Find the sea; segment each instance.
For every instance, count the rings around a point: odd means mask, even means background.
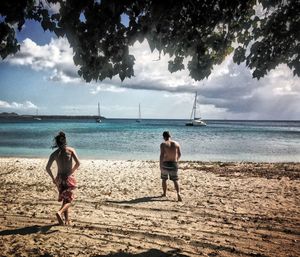
[[[68,145],[74,147],[80,159],[128,160],[159,160],[160,150],[160,145],[163,141],[162,135],[163,131],[170,131],[173,140],[181,144],[182,160],[200,161],[243,162],[300,162],[300,121],[243,121],[221,120],[207,120],[207,127],[191,127],[185,126],[186,120],[173,120],[145,119],[138,123],[133,119],[106,119],[99,123],[92,119],[65,120],[61,119],[53,120],[28,120],[6,121],[0,121],[0,157],[14,157],[47,158],[51,154],[54,136],[60,131],[64,131],[67,136]]]

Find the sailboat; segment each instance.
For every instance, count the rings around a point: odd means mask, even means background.
[[[137,120],[135,121],[137,122],[141,122],[141,108],[139,103],[139,115]]]
[[[195,96],[194,102],[191,115],[190,120],[189,122],[184,125],[188,126],[204,126],[208,125],[199,117],[197,119],[197,113],[196,115],[197,107],[197,93],[196,91]]]
[[[101,123],[101,119],[100,110],[100,104],[98,101],[98,118],[96,118],[96,122],[99,123]]]
[[[34,120],[42,121],[40,120],[42,120],[39,116],[38,118],[39,113],[38,115],[38,109],[36,109],[36,117],[35,115]]]

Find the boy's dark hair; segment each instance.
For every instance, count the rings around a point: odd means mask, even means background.
[[[164,131],[163,134],[163,138],[166,140],[168,140],[171,136],[169,132],[170,131]]]
[[[66,140],[66,136],[64,132],[62,131],[60,131],[54,138],[54,146],[53,144],[52,148],[62,147],[66,145],[67,144]]]

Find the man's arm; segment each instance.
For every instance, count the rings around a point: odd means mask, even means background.
[[[53,161],[54,163],[55,157],[54,153],[52,153],[49,158],[46,168],[47,173],[49,174],[54,184],[56,184],[55,179],[52,173],[51,168]]]
[[[178,153],[178,160],[179,160],[181,156],[181,151],[179,143],[177,147]]]
[[[75,150],[76,149],[72,149],[72,157],[74,158],[75,162],[75,164],[73,168],[72,167],[72,172],[71,172],[72,174],[77,170],[80,165],[80,162]]]

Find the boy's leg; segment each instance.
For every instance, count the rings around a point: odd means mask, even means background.
[[[62,214],[66,211],[68,210],[68,209],[71,205],[71,203],[67,202],[66,201],[63,205],[63,207],[59,210],[60,214]]]
[[[62,223],[64,223],[62,218],[61,211],[62,210],[64,206],[64,202],[62,202],[62,205],[58,212],[56,212],[56,217],[58,221],[59,224],[62,225],[64,224]]]
[[[63,225],[64,223],[62,217],[63,212],[64,214],[66,219],[66,215],[65,212],[68,211],[69,208],[71,204],[72,203],[68,203],[64,202],[61,208],[56,214],[56,216],[60,225]]]
[[[64,213],[65,219],[65,223],[66,225],[70,225],[71,223],[69,218],[69,214],[70,206]]]

